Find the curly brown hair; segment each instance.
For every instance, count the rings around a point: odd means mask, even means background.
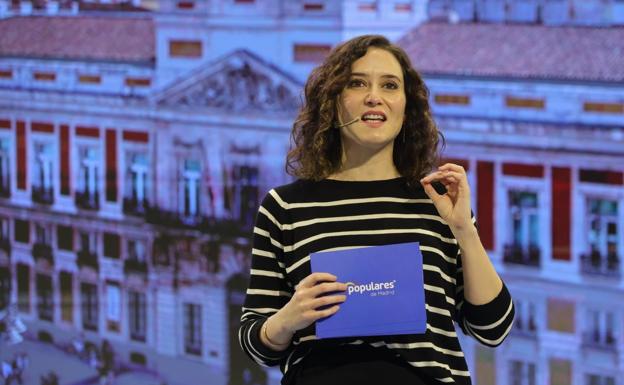
[[[314,69],[306,82],[304,92],[304,103],[293,125],[291,136],[293,146],[287,155],[286,173],[303,179],[322,180],[341,168],[342,154],[340,130],[336,128],[338,98],[350,79],[352,63],[366,54],[367,50],[371,47],[381,48],[391,53],[398,61],[403,71],[406,98],[405,115],[403,125],[394,142],[393,159],[398,172],[414,185],[435,166],[438,160],[438,146],[440,138],[444,146],[444,137],[439,131],[433,119],[429,104],[429,91],[418,72],[412,67],[411,62],[404,50],[380,35],[363,35],[344,42],[333,49],[321,65]]]

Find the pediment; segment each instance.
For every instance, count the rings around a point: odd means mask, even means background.
[[[155,95],[156,103],[163,106],[174,107],[186,107],[219,109],[229,112],[278,111],[294,113],[300,106],[300,102],[303,85],[290,75],[256,55],[246,50],[237,50],[213,62],[194,70],[187,76],[182,79],[176,80],[173,84]]]

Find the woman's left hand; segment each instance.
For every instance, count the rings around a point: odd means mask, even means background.
[[[460,231],[473,227],[471,217],[470,188],[467,181],[467,176],[463,167],[459,165],[451,163],[446,163],[438,168],[438,170],[421,179],[422,184],[425,192],[433,202],[440,215],[447,223],[453,232]],[[431,184],[435,181],[439,181],[446,187],[447,193],[440,195]]]

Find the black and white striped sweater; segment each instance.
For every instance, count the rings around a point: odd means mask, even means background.
[[[239,341],[244,351],[259,364],[267,366],[280,365],[282,372],[286,375],[303,360],[310,348],[328,342],[316,339],[314,324],[297,332],[289,349],[283,352],[273,351],[260,342],[259,332],[264,321],[289,301],[297,284],[311,272],[309,255],[317,251],[408,242],[420,242],[423,259],[427,327],[426,334],[339,339],[332,343],[357,344],[366,343],[379,348],[393,350],[418,371],[443,383],[470,384],[470,376],[465,358],[460,346],[453,321],[459,325],[462,331],[488,346],[498,346],[511,330],[514,314],[514,307],[509,293],[504,285],[498,296],[488,304],[475,306],[464,299],[461,258],[457,242],[449,228],[421,187],[409,189],[404,177],[380,181],[348,181],[326,180],[315,182],[301,180],[270,190],[260,206],[254,231],[250,281],[245,300],[239,333]]]

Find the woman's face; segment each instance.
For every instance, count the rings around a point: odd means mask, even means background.
[[[339,96],[338,115],[341,124],[349,122],[356,118],[360,120],[340,128],[343,145],[346,151],[368,150],[376,152],[387,148],[392,149],[394,139],[400,131],[404,120],[406,100],[402,67],[394,55],[384,49],[371,47],[364,56],[353,62],[351,69],[351,76],[345,88]]]

